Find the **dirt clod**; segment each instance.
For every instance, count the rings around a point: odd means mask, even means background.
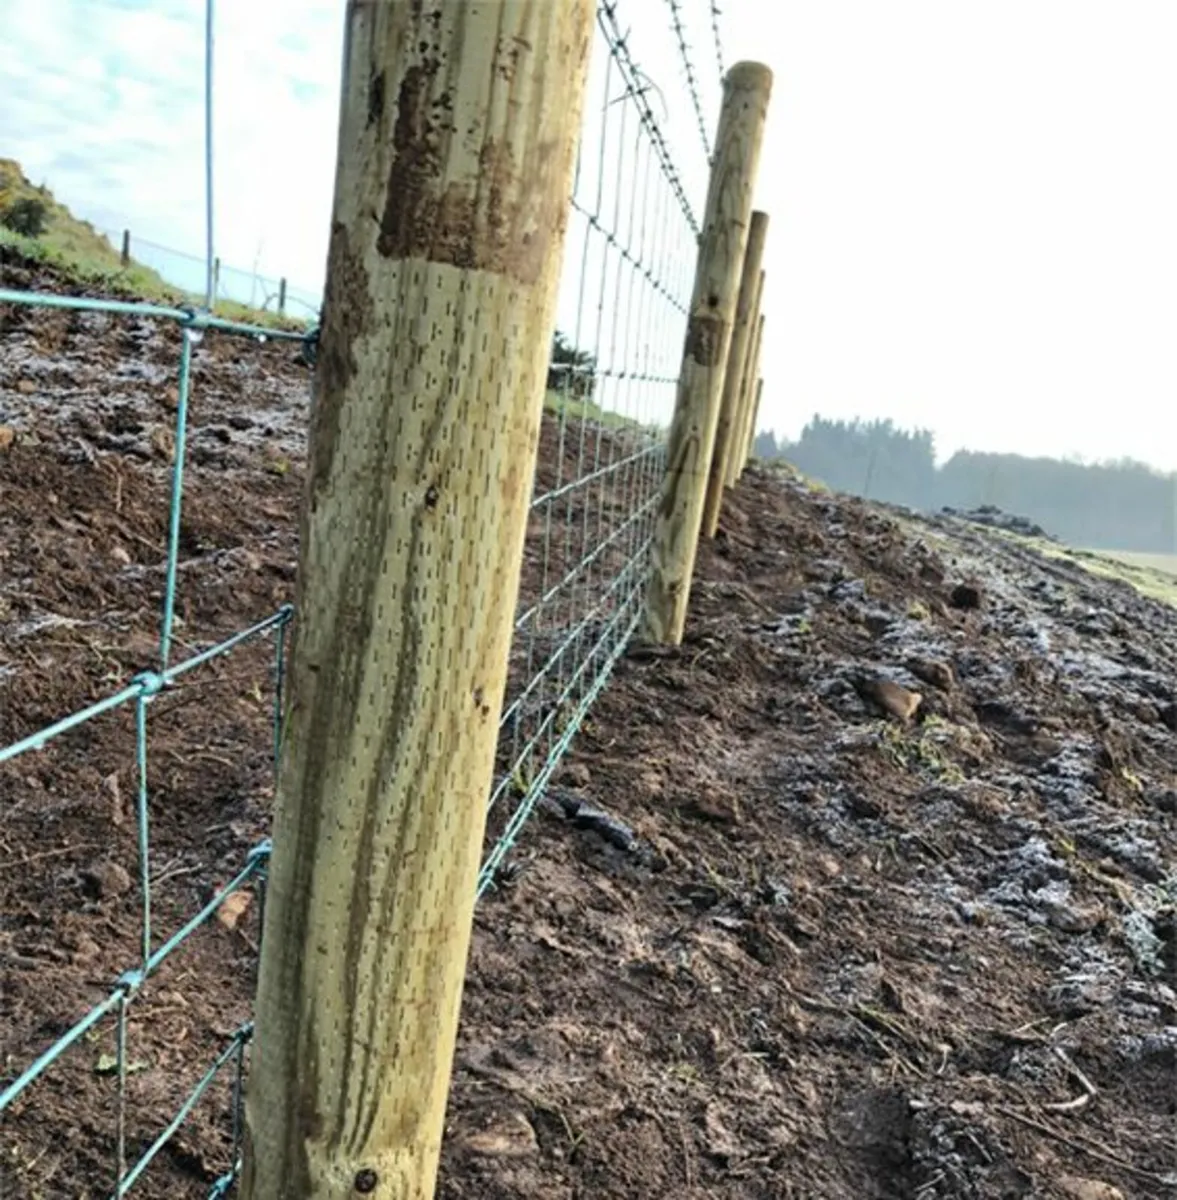
[[[121,864],[110,861],[96,861],[81,871],[81,879],[87,891],[96,899],[107,900],[116,899],[130,890],[133,884],[130,874]]]

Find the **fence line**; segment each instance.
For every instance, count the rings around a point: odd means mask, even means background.
[[[643,77],[620,31],[617,3],[604,3],[598,8],[598,62],[604,67],[590,80],[566,252],[578,268],[574,319],[568,335],[590,364],[591,388],[580,397],[573,393],[574,373],[564,373],[545,436],[554,447],[555,470],[539,473],[531,509],[543,526],[538,548],[529,547],[512,656],[513,670],[502,718],[503,756],[491,798],[493,831],[498,833],[479,877],[479,895],[491,888],[514,843],[585,716],[640,623],[659,486],[665,469],[665,433],[650,430],[653,415],[673,406],[693,279],[697,223],[663,132],[647,100]],[[512,812],[500,818],[495,810],[508,801]]]
[[[701,227],[690,193],[697,190],[672,149],[674,141],[650,103],[651,80],[630,46],[625,0],[598,0],[593,66],[570,207],[565,276],[569,301],[565,345],[554,353],[503,709],[486,849],[476,888],[480,897],[503,880],[520,833],[589,710],[642,622],[667,454],[664,414],[675,406]],[[176,662],[171,661],[193,344],[207,332],[252,341],[282,338],[301,343],[308,361],[314,358],[317,330],[296,334],[223,319],[199,309],[43,295],[0,289],[0,305],[68,309],[171,322],[182,330],[163,602],[159,627],[157,668],[141,673],[106,698],[0,748],[0,764],[37,751],[107,712],[133,710],[140,930],[138,962],[118,976],[106,996],[0,1090],[0,1114],[27,1095],[31,1086],[98,1025],[114,1020],[117,1051],[112,1196],[127,1195],[221,1071],[233,1072],[232,1167],[214,1186],[209,1198],[229,1195],[240,1168],[243,1083],[252,1023],[234,1031],[180,1109],[133,1163],[127,1153],[128,1016],[148,979],[241,887],[253,887],[264,904],[270,842],[258,843],[231,879],[186,922],[157,942],[153,922],[147,775],[151,703],[183,678],[248,643],[272,638],[273,760],[278,763],[287,632],[295,613],[287,604],[246,629]],[[666,1],[705,158],[713,156],[708,123],[680,0]],[[208,269],[210,261],[136,239],[134,246]],[[717,61],[722,69],[718,8],[708,5]],[[264,285],[264,308],[277,294],[270,279],[238,273]],[[221,267],[215,298],[229,298],[223,286],[235,273]],[[319,307],[286,288],[286,298]]]
[[[263,311],[274,311],[282,315],[293,315],[288,311],[292,306],[301,316],[316,320],[323,300],[321,293],[290,284],[286,277],[276,277],[227,265],[219,258],[192,254],[134,235],[130,228],[119,231],[95,226],[96,231],[105,237],[113,249],[117,248],[124,268],[135,262],[157,272],[166,283],[203,299],[210,279],[214,306],[227,301]]]

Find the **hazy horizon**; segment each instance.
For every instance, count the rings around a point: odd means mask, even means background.
[[[722,0],[725,62],[754,57],[769,62],[776,78],[756,203],[768,213],[764,428],[793,441],[814,412],[933,430],[941,459],[962,448],[1097,462],[1131,458],[1167,472],[1177,468],[1177,294],[1177,167],[1167,152],[1177,97],[1168,51],[1177,41],[1177,8],[1160,0],[1118,6],[1110,0],[996,0],[982,9],[918,0],[840,0],[774,9],[771,27],[753,0]],[[192,254],[203,252],[203,4],[179,0],[0,0],[1,155],[17,158],[35,183],[45,182],[80,216]],[[333,181],[343,9],[335,0],[222,1],[216,10],[216,250],[224,262],[317,289],[322,279]],[[664,113],[676,157],[686,164],[692,204],[701,213],[705,180],[666,5],[629,5],[634,57],[670,101]],[[680,0],[713,134],[719,85],[707,0]]]

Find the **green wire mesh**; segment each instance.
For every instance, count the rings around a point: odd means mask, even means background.
[[[701,145],[692,145],[693,168],[672,154],[664,90],[638,65],[624,20],[638,14],[648,20],[653,8],[601,0],[573,194],[560,307],[560,352],[553,355],[500,735],[498,765],[490,802],[488,849],[478,880],[479,896],[494,887],[526,821],[639,624],[665,452],[664,428],[673,409],[700,227],[688,195],[702,193],[709,148],[703,99],[683,20],[683,0],[666,0],[666,30],[675,40]],[[206,140],[208,294],[203,309],[0,290],[0,305],[52,308],[176,323],[181,331],[175,434],[157,665],[102,699],[0,749],[0,764],[37,752],[108,713],[126,708],[134,714],[139,959],[112,982],[106,996],[12,1078],[0,1077],[0,1114],[28,1093],[45,1072],[107,1021],[115,1024],[115,1089],[110,1195],[121,1198],[133,1188],[222,1072],[232,1072],[232,1169],[214,1184],[209,1197],[229,1196],[240,1165],[243,1084],[252,1025],[246,1021],[229,1037],[187,1098],[133,1162],[127,1153],[127,1078],[131,1069],[129,1025],[140,992],[162,965],[212,919],[225,898],[248,885],[263,895],[270,844],[257,844],[230,880],[181,926],[161,936],[153,915],[148,775],[152,703],[182,678],[258,640],[272,641],[273,762],[278,762],[287,633],[294,611],[288,604],[232,636],[175,661],[176,608],[193,349],[207,332],[254,342],[270,339],[300,340],[310,361],[316,332],[298,334],[221,319],[207,310],[212,296],[212,132]],[[212,0],[206,0],[206,106],[212,103]]]

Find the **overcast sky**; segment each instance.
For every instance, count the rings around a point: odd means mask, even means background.
[[[809,415],[884,417],[934,430],[942,457],[961,447],[1100,459],[1130,456],[1177,470],[1177,70],[1177,2],[1151,0],[720,0],[725,57],[767,60],[776,80],[757,201],[769,214],[765,424],[794,437]],[[0,0],[0,149],[94,223],[192,252],[203,252],[202,0]],[[318,288],[323,268],[333,177],[343,0],[220,0],[217,7],[216,249],[224,261]],[[661,94],[659,105],[701,211],[698,139],[664,0],[620,0],[623,21],[634,25],[633,53]],[[718,90],[707,0],[680,0],[712,132]]]

